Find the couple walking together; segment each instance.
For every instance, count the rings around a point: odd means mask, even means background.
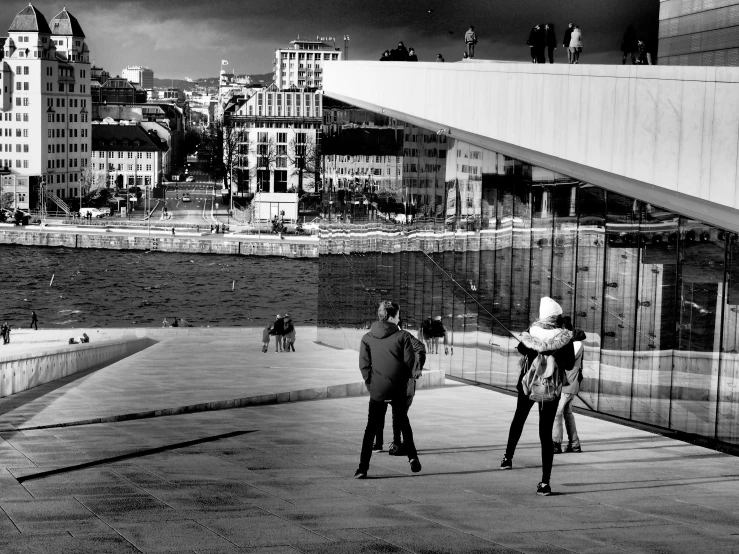
[[[275,321],[271,324],[267,325],[263,330],[263,340],[262,353],[268,352],[271,337],[275,337],[275,352],[295,352],[294,344],[296,337],[296,332],[295,327],[288,313],[283,315],[277,314]]]
[[[583,331],[573,330],[569,318],[563,317],[561,306],[551,298],[545,297],[540,301],[539,317],[521,336],[518,351],[522,355],[517,386],[517,406],[510,428],[506,450],[500,469],[513,469],[512,460],[525,423],[532,407],[537,404],[539,413],[539,436],[541,445],[542,477],[537,487],[537,494],[547,496],[551,494],[550,479],[555,452],[561,452],[562,432],[562,419],[566,425],[569,441],[566,452],[581,452],[571,404],[579,389],[579,384],[582,379],[582,342],[585,337]],[[425,358],[425,347],[409,333],[398,328],[400,309],[396,303],[382,302],[378,310],[378,318],[360,344],[359,366],[370,395],[368,420],[363,439],[359,467],[355,473],[355,478],[366,478],[372,453],[381,450],[382,432],[388,404],[392,406],[394,434],[393,445],[399,444],[399,434],[403,434],[403,449],[414,473],[422,471],[407,414],[413,396],[408,393],[420,374]]]

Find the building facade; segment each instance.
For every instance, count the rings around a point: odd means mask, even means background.
[[[282,49],[277,49],[275,53],[274,68],[274,84],[281,89],[286,89],[292,86],[305,87],[312,89],[322,89],[324,63],[328,61],[337,61],[343,59],[343,51],[322,40],[299,40],[290,41],[290,47]]]
[[[225,113],[226,126],[234,136],[231,145],[224,145],[224,156],[232,152],[232,182],[236,183],[238,192],[296,192],[302,189],[309,192],[314,190],[318,179],[319,130],[322,123],[322,92],[296,88],[281,91],[274,84],[267,88],[257,90],[251,97],[240,101]]]
[[[131,82],[131,83],[140,85],[145,90],[152,90],[154,87],[154,72],[150,68],[138,66],[130,66],[122,70],[121,77]]]
[[[63,198],[80,194],[81,174],[88,165],[90,154],[90,115],[91,105],[89,52],[82,29],[77,20],[65,8],[48,22],[36,8],[30,4],[13,19],[1,56],[0,87],[2,98],[0,105],[0,165],[4,174],[2,181],[4,193],[10,187],[23,197],[17,197],[17,206],[27,209],[37,209],[28,200],[35,195],[30,189],[38,183],[45,182],[48,190]]]
[[[739,0],[660,0],[658,60],[660,64],[675,65],[720,66],[739,66]]]
[[[407,329],[416,333],[426,318],[442,317],[449,355],[429,356],[427,365],[457,377],[514,392],[519,374],[518,336],[538,317],[539,299],[548,295],[562,306],[563,314],[584,331],[584,379],[576,403],[582,409],[656,427],[689,440],[739,447],[739,297],[736,284],[739,280],[739,68],[652,67],[636,75],[630,66],[548,66],[548,71],[531,73],[525,64],[482,62],[478,64],[403,64],[400,71],[379,62],[346,62],[327,66],[324,95],[357,106],[345,128],[369,131],[387,117],[387,134],[404,129],[392,145],[396,156],[404,157],[421,148],[425,137],[446,137],[445,159],[439,159],[442,202],[432,201],[412,177],[403,176],[411,200],[416,195],[415,217],[384,221],[361,212],[346,220],[331,210],[320,234],[319,341],[336,346],[355,348],[374,319],[379,300],[398,300]],[[388,156],[388,139],[359,141],[358,156]],[[323,151],[329,153],[329,136],[322,138]]]
[[[155,130],[145,128],[137,122],[119,122],[109,119],[103,122],[95,122],[92,126],[92,147],[91,168],[95,179],[103,179],[108,187],[144,187],[148,189],[161,184],[163,176],[163,165],[168,149],[166,141],[160,139]]]

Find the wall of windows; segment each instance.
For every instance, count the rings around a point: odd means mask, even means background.
[[[439,340],[438,353],[428,355],[428,366],[464,378],[513,390],[518,376],[517,335],[536,319],[541,296],[552,296],[585,334],[585,375],[578,406],[627,419],[739,444],[739,329],[739,243],[737,235],[649,204],[447,137],[445,159],[433,178],[442,182],[438,194],[428,194],[429,185],[397,180],[393,206],[414,218],[394,218],[380,208],[389,205],[382,197],[360,189],[363,201],[355,206],[354,217],[344,218],[336,203],[330,205],[321,235],[319,302],[319,341],[354,349],[374,319],[380,299],[398,300],[405,328],[416,334],[426,318],[440,317],[447,336]],[[390,154],[385,146],[380,153],[367,149],[366,156]],[[398,129],[396,145],[404,144]]]

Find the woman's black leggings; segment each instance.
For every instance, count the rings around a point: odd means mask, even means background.
[[[524,425],[531,409],[535,404],[539,409],[539,435],[541,446],[542,468],[542,483],[549,483],[553,461],[553,452],[552,431],[558,405],[558,401],[553,401],[542,403],[535,403],[520,391],[518,392],[516,409],[509,433],[509,437],[505,455],[507,459],[512,459],[518,442],[522,433]]]

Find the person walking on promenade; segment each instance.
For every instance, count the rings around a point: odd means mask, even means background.
[[[542,477],[537,487],[537,494],[547,496],[551,494],[550,480],[553,458],[552,430],[561,392],[554,387],[552,397],[548,402],[543,399],[538,402],[530,398],[531,390],[525,390],[523,382],[524,376],[528,378],[534,362],[541,362],[540,369],[550,370],[550,364],[555,364],[551,369],[551,384],[562,383],[563,369],[574,366],[574,349],[572,343],[573,333],[562,327],[562,308],[552,298],[544,297],[540,301],[539,317],[531,326],[528,331],[521,334],[521,341],[518,346],[518,351],[522,354],[521,369],[516,387],[518,393],[516,410],[510,427],[508,441],[504,457],[501,462],[500,470],[512,469],[512,460],[526,420],[531,409],[537,403],[539,407],[539,436],[541,447],[542,469]]]
[[[469,29],[466,32],[464,38],[467,50],[468,58],[474,58],[475,52],[475,46],[477,42],[476,34],[474,30],[474,26],[470,25]]]
[[[29,328],[33,328],[38,331],[38,320],[36,312],[32,310],[31,318],[32,316],[31,322]]]
[[[418,60],[417,56],[414,49],[415,48],[409,47],[407,61],[412,62],[417,62]]]
[[[571,35],[574,27],[574,23],[569,23],[567,28],[565,31],[563,39],[563,47],[568,57],[568,63],[571,64],[572,62],[572,54],[569,48],[571,39]]]
[[[583,376],[582,371],[583,351],[584,351],[582,342],[585,338],[585,333],[579,330],[575,331],[572,325],[571,318],[567,315],[563,320],[563,328],[573,332],[572,344],[574,353],[573,367],[564,367],[565,380],[555,416],[552,438],[554,454],[559,454],[563,452],[561,444],[563,439],[563,420],[568,436],[568,444],[564,451],[578,453],[582,452],[575,421],[571,406],[574,399],[578,394]]]
[[[554,24],[549,23],[545,25],[544,30],[545,34],[545,38],[546,50],[548,54],[548,59],[550,64],[554,64],[554,51],[557,47],[557,42],[555,28]]]
[[[269,324],[263,329],[262,342],[262,352],[267,353],[269,348],[269,344],[271,339],[270,337],[273,329],[273,325]]]
[[[443,339],[445,354],[448,354],[448,348],[447,331],[444,326],[442,320],[442,316],[436,316],[432,324],[432,346],[434,354],[438,354],[439,346],[439,339]]]
[[[283,351],[294,352],[295,350],[293,344],[295,340],[295,328],[289,315],[286,313],[284,318],[283,341]]]
[[[418,339],[423,341],[425,343],[426,349],[429,353],[434,353],[432,345],[433,339],[433,329],[432,318],[430,317],[424,320],[418,333]]]
[[[436,62],[444,63],[445,61],[441,53],[437,54]]]
[[[627,57],[631,56],[632,65],[636,65],[636,54],[638,50],[638,42],[633,25],[629,25],[624,33],[621,45],[622,57],[622,65],[626,64]]]
[[[637,51],[636,58],[634,62],[637,65],[653,65],[651,55],[647,50],[646,45],[642,40],[638,40],[637,45]]]
[[[381,56],[382,57],[378,60],[381,61],[392,61],[392,58],[389,50],[385,50]]]
[[[378,309],[378,321],[373,323],[369,332],[364,335],[361,341],[359,351],[359,367],[370,395],[367,425],[363,437],[359,466],[354,475],[358,479],[366,479],[372,453],[373,443],[378,431],[383,427],[388,404],[392,406],[392,414],[403,436],[405,451],[413,473],[420,472],[422,468],[416,450],[412,430],[407,413],[407,400],[408,380],[411,379],[416,360],[410,333],[399,329],[400,309],[398,304],[388,301],[382,301]]]
[[[572,59],[570,63],[575,64],[579,64],[579,58],[583,48],[582,37],[582,31],[578,25],[574,25],[571,36],[570,41],[570,51],[572,55]]]
[[[413,348],[416,357],[411,379],[409,379],[406,394],[406,416],[411,406],[416,392],[416,381],[422,374],[423,367],[426,359],[426,349],[423,342],[409,334]],[[393,416],[392,421],[393,440],[388,449],[389,454],[393,456],[402,456],[406,452],[402,436],[402,431],[397,420]],[[382,451],[382,429],[380,429],[375,441],[376,447],[373,447],[373,452]],[[402,330],[402,321],[398,325]],[[379,445],[379,450],[374,449]]]
[[[3,340],[3,344],[7,344],[11,341],[9,341],[10,333],[10,327],[6,321],[0,328],[0,336],[1,334]]]
[[[543,28],[539,23],[531,29],[527,44],[530,48],[530,54],[532,59],[532,63],[545,63],[545,57],[544,59],[546,40],[546,36]]]
[[[284,319],[282,315],[278,314],[274,323],[273,324],[272,335],[275,336],[275,352],[280,352],[282,349],[282,343],[284,331]]]

